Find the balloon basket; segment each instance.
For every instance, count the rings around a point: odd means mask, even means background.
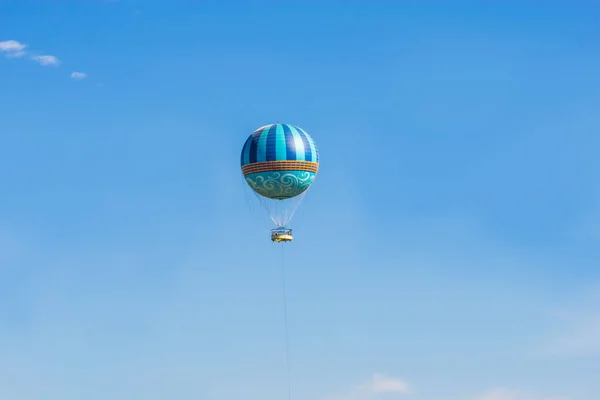
[[[279,243],[291,242],[293,239],[292,233],[292,229],[280,227],[279,228],[273,229],[271,231],[271,238],[272,242]]]

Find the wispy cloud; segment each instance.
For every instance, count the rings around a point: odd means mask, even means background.
[[[8,57],[23,57],[26,53],[25,48],[26,50],[27,45],[17,41],[13,40],[8,40],[6,41],[0,41],[0,51],[4,53]]]
[[[5,53],[7,57],[15,58],[16,57],[21,57],[27,54],[26,49],[27,45],[15,40],[9,40],[5,41],[0,41],[0,52]],[[30,56],[31,60],[35,61],[42,65],[47,66],[58,66],[61,62],[56,56],[50,55],[39,55],[35,56]]]
[[[367,385],[371,392],[375,394],[382,393],[392,393],[411,394],[412,392],[408,384],[405,380],[398,378],[394,378],[386,376],[382,374],[374,374],[371,380]]]
[[[37,52],[27,52],[28,45],[15,40],[8,40],[4,41],[0,41],[0,53],[4,53],[7,58],[17,58],[29,55],[29,59],[43,66],[50,66],[57,67],[62,64],[62,61],[56,56],[48,54],[34,55]],[[87,78],[87,73],[83,72],[73,71],[70,76],[74,80],[81,80]]]
[[[77,72],[75,71],[71,73],[71,78],[75,80],[81,80],[87,78],[88,75],[84,72]]]
[[[524,392],[524,391],[505,388],[496,388],[485,393],[477,398],[477,400],[573,400],[569,397],[543,396]]]
[[[61,61],[56,57],[52,55],[42,55],[38,56],[33,56],[32,59],[42,65],[47,66],[56,66],[60,65]]]
[[[335,396],[327,398],[327,400],[368,400],[373,399],[383,394],[394,394],[400,396],[404,396],[412,394],[413,392],[407,381],[401,378],[387,376],[383,374],[376,373],[366,382],[356,385],[345,393]]]

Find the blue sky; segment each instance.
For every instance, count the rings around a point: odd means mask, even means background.
[[[247,191],[239,167],[239,152],[247,136],[257,127],[278,121],[299,125],[313,136],[322,156],[319,177],[292,222],[296,240],[286,248],[293,398],[310,400],[597,400],[600,396],[600,221],[600,114],[600,7],[587,2],[489,2],[245,1],[170,2],[121,0],[76,2],[0,1],[0,183],[0,399],[162,399],[171,398],[273,400],[287,397],[279,249],[269,241],[270,221]]]

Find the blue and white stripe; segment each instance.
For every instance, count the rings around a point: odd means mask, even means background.
[[[241,166],[257,162],[278,161],[305,161],[318,163],[319,159],[318,149],[310,135],[302,129],[294,125],[277,123],[264,126],[252,133],[245,143],[241,153]]]

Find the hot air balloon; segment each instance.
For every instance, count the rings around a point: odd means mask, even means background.
[[[277,227],[271,231],[271,241],[276,242],[288,242],[292,240],[292,231],[287,225],[309,189],[315,180],[319,165],[319,154],[316,146],[310,135],[300,127],[289,124],[277,123],[260,127],[249,136],[244,145],[241,152],[241,167],[244,178]]]

